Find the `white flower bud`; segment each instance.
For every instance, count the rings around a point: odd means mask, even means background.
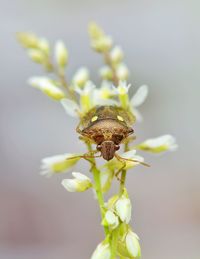
[[[46,58],[41,50],[35,49],[30,49],[29,51],[28,49],[28,54],[31,59],[35,62],[40,64],[44,63],[44,62]]]
[[[115,46],[110,53],[110,57],[113,64],[117,64],[121,62],[123,59],[123,52],[120,46]]]
[[[126,65],[122,63],[122,64],[119,65],[116,69],[116,74],[119,80],[127,80],[129,75],[129,71]]]
[[[103,36],[98,39],[93,40],[91,44],[92,48],[96,50],[98,52],[106,52],[110,50],[112,46],[113,42],[111,37],[109,36]]]
[[[60,99],[65,98],[65,93],[58,87],[53,83],[53,81],[45,77],[33,77],[28,80],[29,84],[36,88],[37,88],[53,99],[56,100],[62,100]]]
[[[102,79],[108,80],[112,80],[113,76],[113,74],[111,68],[108,66],[103,66],[100,70],[99,72]]]
[[[130,230],[129,230],[126,236],[126,237],[125,241],[127,250],[130,256],[135,259],[136,258],[140,258],[141,256],[141,250],[139,242],[139,237],[134,233]]]
[[[22,32],[18,32],[17,34],[17,38],[22,45],[23,47],[28,48],[37,48],[39,43],[39,39],[38,38],[35,34],[31,33]]]
[[[142,150],[149,151],[154,153],[158,153],[166,151],[172,151],[176,150],[178,146],[176,143],[176,139],[171,135],[164,135],[156,138],[148,139],[142,143],[138,145],[138,148]]]
[[[77,163],[80,159],[79,154],[71,154],[67,153],[65,154],[58,155],[50,157],[49,157],[42,159],[41,163],[41,175],[50,176],[57,173],[62,173],[66,172]],[[71,158],[73,159],[68,159]]]
[[[113,229],[114,229],[119,225],[119,221],[118,216],[117,216],[110,210],[108,210],[105,215],[105,218],[103,223],[105,223],[103,224],[109,226]]]
[[[68,52],[63,42],[59,40],[59,41],[56,42],[55,49],[55,56],[57,64],[62,68],[64,68],[66,65],[68,61]]]
[[[80,87],[83,87],[89,79],[89,70],[87,68],[83,67],[81,67],[75,74],[72,80],[74,84]]]
[[[127,198],[123,195],[122,197],[118,199],[115,205],[116,212],[119,217],[120,217],[121,221],[126,223],[127,225],[130,221],[131,217],[131,211],[132,207],[131,204],[130,199]]]
[[[62,181],[62,185],[70,192],[82,192],[92,187],[92,183],[90,179],[86,176],[82,174],[77,172],[73,172],[72,175],[73,175],[75,179],[65,179]]]
[[[110,247],[108,243],[103,242],[99,244],[93,254],[91,258],[92,259],[110,259],[111,257],[111,251]]]
[[[47,39],[43,38],[41,39],[40,39],[38,44],[38,48],[42,51],[48,56],[49,54],[50,49],[49,45],[49,41],[48,43]]]

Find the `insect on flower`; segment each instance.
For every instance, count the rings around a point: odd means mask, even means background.
[[[125,143],[134,132],[133,128],[131,126],[135,121],[135,116],[130,112],[121,107],[115,106],[96,106],[83,116],[79,124],[75,130],[81,135],[80,138],[87,143],[96,144],[96,148],[97,149],[78,157],[80,157],[90,161],[93,165],[93,163],[90,158],[102,157],[108,161],[114,158],[114,157],[122,163],[122,167],[114,174],[118,177],[119,174],[126,165],[126,161],[134,162],[148,166],[147,164],[137,160],[125,158],[115,152],[120,149],[120,144]],[[94,155],[99,152],[100,152],[100,155]]]
[[[135,121],[135,117],[129,112],[120,107],[114,106],[98,106],[100,107],[95,107],[88,112],[82,119],[80,123],[77,128],[77,132],[81,135],[83,140],[88,141],[97,145],[96,150],[92,153],[100,152],[103,158],[108,161],[111,160],[115,156],[115,152],[120,149],[120,144],[131,135],[134,131],[131,126]]]

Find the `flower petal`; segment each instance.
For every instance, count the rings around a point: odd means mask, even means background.
[[[130,102],[133,107],[137,107],[141,105],[145,100],[148,94],[148,87],[147,85],[143,85],[139,87],[139,88],[133,97],[132,96],[131,102]]]
[[[78,117],[78,113],[80,110],[80,109],[77,103],[69,99],[65,98],[60,101],[65,110],[67,114],[73,117]]]

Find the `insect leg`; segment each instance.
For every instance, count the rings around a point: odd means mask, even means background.
[[[118,158],[118,160],[122,161],[126,161],[135,162],[145,166],[150,167],[150,165],[146,163],[133,159],[130,159],[122,157],[116,154],[116,158]]]
[[[82,134],[82,130],[80,128],[81,123],[80,122],[76,128],[76,132],[80,134]]]
[[[99,152],[98,150],[94,150],[92,151],[91,151],[82,155],[75,156],[67,158],[67,160],[78,158],[82,158],[88,161],[92,164],[93,167],[95,164],[90,158],[94,158],[101,157],[101,153],[100,155],[96,155],[96,157],[94,154]]]
[[[126,165],[125,161],[121,160],[121,157],[119,156],[115,153],[115,155],[116,159],[122,163],[122,167],[118,169],[116,173],[115,174],[115,175],[118,181],[119,180],[121,182],[122,182],[121,177],[120,179],[119,175],[123,170],[126,166]]]

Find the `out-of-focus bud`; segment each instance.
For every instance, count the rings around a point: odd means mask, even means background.
[[[28,54],[33,61],[37,63],[42,64],[45,62],[46,58],[41,50],[37,49],[30,49],[29,51],[28,49]]]
[[[92,39],[98,39],[103,36],[104,36],[104,32],[101,27],[96,24],[95,22],[92,22],[89,24],[88,31],[91,38]]]
[[[60,40],[56,42],[55,49],[55,55],[56,61],[59,66],[59,67],[63,68],[67,65],[68,59],[68,52],[66,48],[64,43]]]
[[[110,259],[111,257],[111,250],[109,244],[110,243],[103,241],[105,242],[100,243],[97,247],[92,256],[91,259]]]
[[[28,48],[37,48],[39,43],[39,39],[38,38],[35,34],[26,32],[18,32],[17,34],[17,38],[19,42],[20,42],[23,47]]]
[[[47,39],[43,38],[39,40],[38,47],[42,52],[46,54],[46,56],[49,56],[50,49],[49,45],[49,41],[48,43]]]
[[[120,46],[116,46],[111,50],[110,55],[110,57],[113,64],[119,64],[123,59],[123,52]]]
[[[41,164],[41,175],[50,176],[54,174],[67,172],[70,168],[74,166],[80,159],[79,154],[75,154],[65,153],[66,154],[62,154],[50,157],[45,157],[47,158],[42,159]]]
[[[90,179],[86,176],[82,174],[77,172],[73,172],[72,174],[74,177],[74,179],[66,179],[62,180],[62,184],[66,190],[67,189],[70,192],[81,192],[85,191],[90,188],[92,187],[92,183]]]
[[[104,36],[100,38],[95,40],[92,40],[91,44],[92,48],[98,52],[106,52],[110,50],[112,46],[113,42],[112,38],[109,36]]]
[[[115,205],[115,209],[118,216],[120,217],[121,221],[126,223],[127,225],[130,221],[131,217],[131,203],[129,198],[125,197],[125,195],[122,195],[117,201]]]
[[[100,75],[102,79],[107,80],[112,80],[113,76],[113,74],[111,68],[108,66],[103,66],[100,70]]]
[[[178,147],[178,145],[176,143],[176,139],[171,135],[164,135],[156,138],[148,139],[142,143],[137,146],[137,148],[142,150],[151,152],[156,153],[160,153],[166,151],[173,151],[177,149]]]
[[[89,71],[86,67],[83,67],[79,68],[77,72],[75,74],[72,80],[73,84],[74,84],[82,88],[86,83],[89,79]]]
[[[133,232],[129,229],[125,239],[126,247],[128,252],[131,257],[129,258],[132,258],[137,259],[141,257],[141,250],[139,242],[139,237]]]
[[[105,217],[102,222],[102,225],[111,227],[111,229],[115,229],[119,224],[119,221],[118,216],[117,216],[112,212],[114,211],[108,210],[105,215]]]
[[[120,65],[119,63],[119,67],[118,65],[116,69],[116,74],[118,78],[118,79],[124,81],[122,80],[127,80],[129,75],[129,71],[126,65],[122,63]]]
[[[64,98],[65,98],[65,94],[61,89],[56,86],[53,81],[45,77],[33,77],[28,80],[29,84],[36,88],[37,88],[53,99],[56,100],[60,100]]]

